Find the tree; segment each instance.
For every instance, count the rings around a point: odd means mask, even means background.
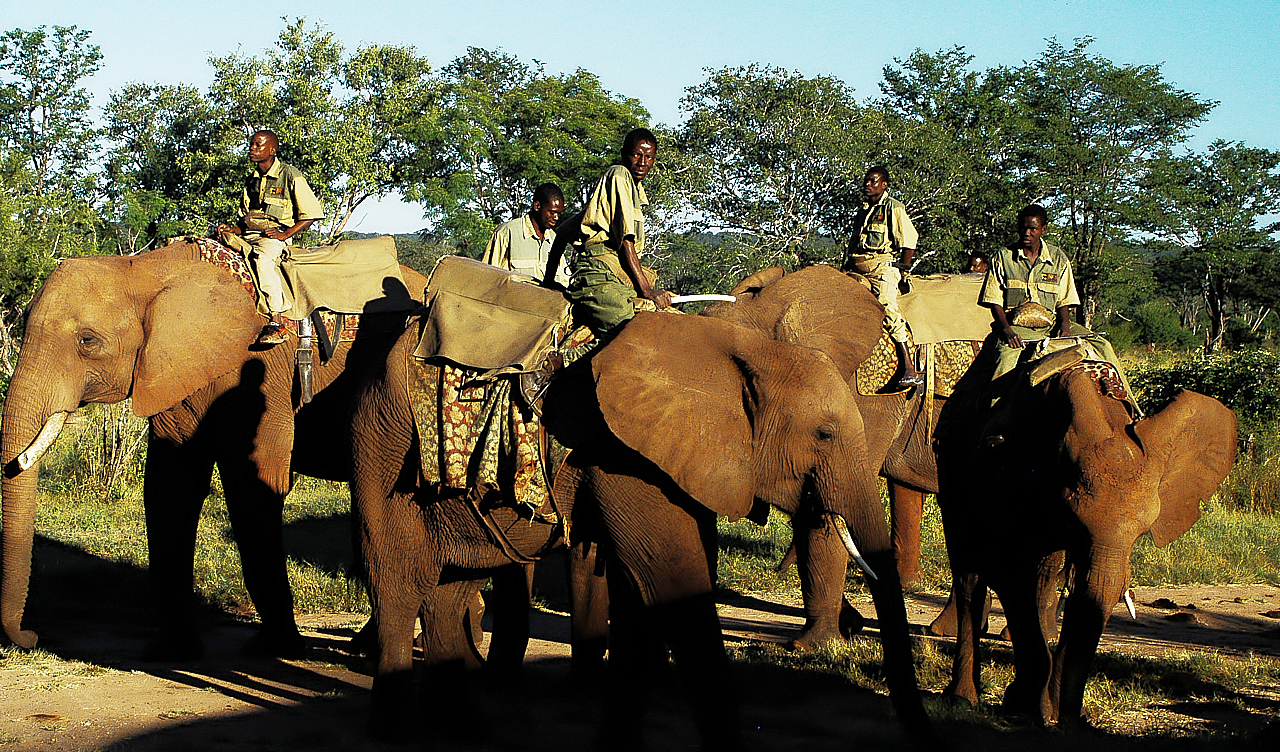
[[[427,202],[430,216],[467,251],[478,255],[498,224],[526,212],[534,187],[543,182],[555,182],[563,189],[568,206],[583,205],[597,178],[615,159],[626,132],[647,122],[649,115],[637,100],[605,91],[595,75],[580,69],[569,75],[548,75],[540,62],[531,67],[503,51],[469,48],[466,54],[452,61],[443,71],[441,130],[447,136],[440,145],[439,161],[425,163],[406,196]]]
[[[98,70],[102,55],[98,46],[86,43],[90,32],[71,27],[54,26],[51,34],[42,26],[31,32],[15,29],[0,35],[0,143],[23,157],[33,178],[32,191],[39,197],[56,188],[71,189],[88,167],[95,145],[96,133],[89,120],[89,95],[79,82]]]
[[[1170,281],[1195,279],[1209,315],[1208,349],[1221,349],[1231,307],[1244,316],[1249,303],[1266,310],[1275,306],[1274,280],[1263,277],[1258,270],[1274,267],[1277,245],[1274,235],[1280,228],[1280,222],[1262,222],[1280,212],[1280,153],[1216,139],[1204,154],[1189,153],[1177,157],[1165,151],[1152,161],[1130,206],[1137,226],[1176,248],[1162,262],[1172,269],[1163,276]]]
[[[1084,305],[1081,312],[1087,324],[1096,307],[1097,298],[1110,270],[1126,257],[1111,253],[1108,244],[1133,224],[1126,212],[1152,159],[1186,139],[1191,128],[1202,120],[1215,104],[1166,83],[1158,65],[1119,65],[1087,53],[1093,38],[1084,37],[1069,50],[1052,38],[1040,57],[1018,69],[1017,100],[1029,121],[1017,158],[1035,189],[1035,194],[1047,201],[1062,231],[1061,242],[1074,257],[1077,282]]]
[[[706,82],[689,88],[680,106],[688,116],[676,139],[680,163],[678,174],[672,178],[686,210],[688,230],[737,234],[760,249],[753,257],[769,263],[798,264],[802,252],[821,236],[847,239],[859,201],[863,175],[868,165],[867,115],[855,100],[851,89],[837,79],[821,76],[808,79],[799,73],[768,66],[754,65],[709,71]]]
[[[243,129],[232,123],[194,87],[130,83],[112,95],[105,111],[107,123],[105,134],[110,145],[106,159],[108,212],[121,252],[133,253],[160,239],[182,234],[207,235],[210,225],[235,214],[238,197],[230,191],[245,170]]]
[[[97,136],[88,118],[89,96],[79,81],[97,71],[101,57],[98,47],[87,43],[89,32],[56,25],[50,33],[42,27],[28,33],[18,28],[0,35],[0,372],[11,375],[22,321],[21,311],[59,258],[100,253],[99,222],[92,206],[94,182],[88,172]]]
[[[259,57],[233,55],[209,60],[215,71],[209,98],[225,117],[242,128],[239,149],[244,149],[244,139],[258,128],[275,130],[282,143],[282,157],[302,170],[326,207],[326,240],[340,237],[356,208],[369,198],[383,196],[400,187],[408,175],[430,160],[430,148],[439,142],[437,88],[429,63],[410,47],[379,45],[365,47],[348,57],[336,36],[320,27],[308,28],[305,19],[296,19],[281,32],[276,48]],[[227,196],[239,194],[239,184],[219,185]]]
[[[925,259],[924,271],[957,271],[972,251],[990,254],[1009,242],[1008,230],[1018,210],[1032,198],[1017,163],[1017,146],[1028,124],[1015,100],[1016,77],[1010,69],[999,67],[981,73],[969,69],[974,57],[958,46],[932,53],[917,50],[905,60],[895,59],[896,66],[885,66],[881,99],[874,104],[887,113],[882,159],[894,169],[894,193],[906,203],[923,241],[916,257]]]

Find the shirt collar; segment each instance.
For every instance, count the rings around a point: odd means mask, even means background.
[[[279,178],[283,170],[283,161],[277,156],[274,160],[271,167],[265,174],[259,174],[259,178],[266,177]],[[255,168],[255,174],[257,171]]]
[[[1056,250],[1048,243],[1042,240],[1040,253],[1036,260],[1037,264],[1055,265],[1056,261]],[[1015,246],[1014,251],[1014,255],[1017,260],[1026,261],[1024,249]]]

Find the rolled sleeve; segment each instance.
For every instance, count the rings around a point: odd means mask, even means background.
[[[990,306],[995,305],[1003,306],[1005,301],[1005,286],[1002,267],[993,259],[989,266],[980,291],[978,304]]]

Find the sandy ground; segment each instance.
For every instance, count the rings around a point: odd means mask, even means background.
[[[364,733],[372,668],[346,651],[346,642],[364,618],[346,613],[302,616],[310,652],[308,660],[287,662],[245,658],[239,649],[251,633],[248,626],[210,614],[207,658],[198,663],[161,666],[135,661],[146,637],[145,614],[127,603],[124,595],[146,585],[139,572],[116,572],[91,576],[43,577],[30,613],[41,613],[41,646],[53,654],[44,661],[0,660],[0,750],[363,750],[406,749],[371,742]],[[521,685],[492,686],[479,679],[469,689],[484,705],[478,717],[435,719],[424,726],[423,744],[406,747],[439,750],[586,750],[600,714],[597,688],[573,686],[568,671],[568,618],[545,610],[534,615],[534,637]],[[858,744],[893,749],[905,744],[885,697],[851,687],[841,679],[755,666],[738,674],[748,740],[755,750],[835,750]],[[1104,638],[1104,648],[1146,656],[1193,648],[1241,658],[1251,653],[1280,656],[1280,587],[1224,586],[1137,589],[1138,620],[1118,609]],[[1148,734],[1167,745],[1171,737],[1227,728],[1252,733],[1280,715],[1280,687],[1256,686],[1230,702],[1184,703],[1136,712],[1124,736],[1098,735],[1092,746],[1132,749]],[[729,643],[787,640],[802,622],[797,602],[729,594],[721,608],[721,620]],[[673,677],[666,676],[650,717],[647,737],[654,749],[694,749],[696,739]],[[958,749],[1078,748],[1078,743],[1053,732],[1026,728],[991,733],[970,728],[954,740]],[[912,623],[922,629],[942,607],[943,593],[917,593],[908,599]],[[74,552],[59,549],[41,552],[45,568],[76,559]],[[447,728],[463,729],[467,738],[458,741],[440,733]],[[998,609],[989,628],[993,635],[1004,625]],[[855,603],[868,618],[875,619],[870,602]]]

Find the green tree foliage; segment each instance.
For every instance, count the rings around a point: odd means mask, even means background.
[[[471,48],[443,69],[441,100],[441,130],[446,135],[434,160],[424,160],[406,196],[426,202],[430,216],[468,253],[478,256],[497,225],[526,211],[534,188],[542,182],[555,182],[563,188],[569,208],[582,205],[601,172],[615,160],[626,132],[647,122],[648,114],[639,101],[605,91],[595,75],[582,69],[567,75],[548,75],[539,62],[532,67],[501,51]]]
[[[958,46],[932,53],[917,50],[905,60],[895,59],[896,66],[885,66],[881,90],[884,97],[876,104],[889,114],[878,151],[894,171],[894,192],[909,204],[913,220],[924,239],[916,256],[924,260],[920,271],[958,271],[972,250],[991,254],[1010,241],[1010,228],[1019,209],[1034,197],[1021,168],[1018,145],[1029,125],[1015,97],[1017,74],[1002,66],[981,73],[970,69],[974,57]]]
[[[1280,223],[1262,221],[1280,211],[1280,152],[1216,140],[1204,154],[1188,153],[1179,157],[1166,152],[1155,157],[1139,184],[1141,189],[1131,202],[1134,225],[1166,242],[1172,250],[1163,258],[1167,279],[1174,292],[1195,282],[1209,316],[1208,349],[1220,349],[1227,330],[1227,317],[1233,311],[1245,318],[1257,317],[1276,305],[1275,277],[1265,273],[1268,269],[1275,272],[1277,245],[1274,235]]]
[[[430,161],[430,147],[440,142],[438,92],[429,64],[410,47],[379,45],[364,47],[349,57],[334,34],[297,18],[282,31],[275,47],[256,57],[235,54],[209,60],[215,72],[208,99],[241,129],[240,149],[251,132],[265,127],[276,132],[282,144],[281,157],[303,171],[327,209],[326,240],[340,237],[356,208],[369,198],[383,196],[400,187],[424,160]],[[239,184],[219,184],[228,201],[238,195]]]
[[[768,66],[754,65],[709,71],[707,81],[688,89],[680,107],[688,116],[675,141],[681,163],[673,186],[684,202],[690,231],[733,233],[759,250],[751,256],[770,263],[797,264],[801,254],[818,236],[847,237],[860,200],[863,173],[867,167],[867,119],[849,87],[837,79],[822,76],[807,78],[799,73]]]
[[[101,54],[97,46],[88,44],[89,32],[56,25],[51,32],[42,27],[30,32],[17,29],[0,34],[0,372],[10,374],[16,353],[15,339],[21,327],[21,312],[45,276],[52,270],[59,258],[100,253],[99,221],[93,207],[94,181],[88,171],[98,137],[89,118],[89,97],[80,80],[98,70]]]
[[[1087,321],[1096,309],[1098,295],[1113,270],[1130,259],[1108,248],[1133,224],[1127,210],[1153,160],[1168,149],[1186,140],[1192,127],[1201,122],[1215,104],[1166,82],[1158,65],[1119,65],[1088,53],[1092,38],[1077,39],[1069,50],[1052,38],[1041,56],[1018,70],[1017,99],[1030,125],[1021,139],[1019,158],[1038,194],[1048,203],[1062,231],[1059,240],[1074,257],[1077,282],[1083,303],[1081,312]]]
[[[113,93],[105,111],[107,124],[105,134],[110,146],[106,156],[108,212],[114,220],[112,225],[122,252],[135,252],[160,239],[184,234],[207,235],[211,224],[235,214],[238,197],[223,187],[235,185],[245,170],[243,129],[236,126],[194,87],[183,85],[155,85],[132,83]]]

